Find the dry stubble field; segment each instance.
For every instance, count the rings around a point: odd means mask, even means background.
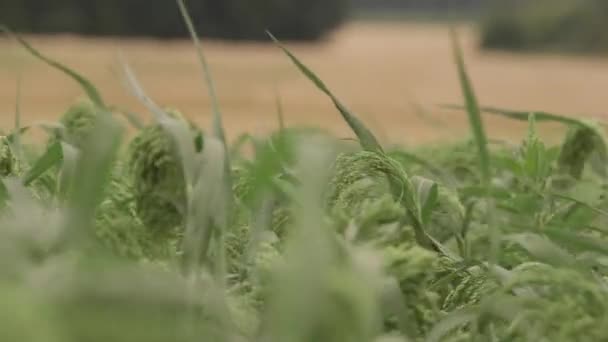
[[[315,45],[290,44],[294,51],[327,82],[330,87],[381,136],[388,142],[411,143],[458,139],[466,133],[465,114],[438,109],[439,104],[460,102],[461,98],[450,48],[447,27],[436,24],[353,23],[336,32],[327,42]],[[342,135],[349,135],[349,131],[327,99],[302,77],[277,48],[271,45],[206,42],[207,53],[218,87],[218,92],[229,135],[233,138],[243,131],[262,134],[276,127],[276,88],[281,95],[287,124],[320,125]],[[97,85],[109,102],[130,109],[145,112],[122,86],[117,59],[118,51],[123,52],[156,102],[178,108],[203,125],[210,117],[209,102],[192,45],[187,41],[177,41],[86,39],[62,36],[58,37],[27,37],[31,42],[43,52],[83,73]],[[608,83],[608,59],[490,53],[477,51],[474,30],[465,26],[461,31],[468,67],[481,103],[513,109],[541,109],[565,114],[598,117],[608,114],[608,101],[605,96]],[[18,74],[22,77],[22,107],[25,123],[56,119],[69,104],[81,95],[79,88],[63,75],[28,56],[12,42],[2,38],[0,47],[0,127],[12,125]],[[514,138],[520,136],[522,126],[508,121],[492,118],[487,121],[490,132],[499,137]],[[547,127],[544,132],[550,138],[555,127]]]

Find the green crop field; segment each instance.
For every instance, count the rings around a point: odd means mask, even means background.
[[[52,342],[113,341],[323,342],[474,341],[608,341],[608,197],[608,151],[603,122],[542,112],[525,112],[479,106],[455,30],[451,36],[452,56],[462,95],[461,105],[448,106],[468,117],[470,138],[458,143],[407,148],[387,145],[288,46],[275,39],[276,53],[281,54],[336,107],[334,113],[352,132],[355,139],[345,139],[319,127],[288,125],[279,100],[275,109],[276,129],[265,137],[244,133],[233,139],[227,137],[210,65],[200,42],[192,32],[201,67],[200,79],[208,90],[212,123],[204,128],[175,109],[156,104],[124,58],[119,72],[134,99],[147,109],[151,121],[113,106],[89,79],[5,29],[25,50],[79,86],[85,98],[69,107],[59,121],[23,125],[19,95],[12,126],[4,128],[0,144],[0,341]],[[517,144],[491,137],[484,124],[493,115],[527,124],[525,138]],[[562,127],[565,134],[556,144],[543,142],[538,133],[545,124]],[[43,143],[29,137],[34,130],[46,133]],[[188,24],[187,9],[180,8]]]

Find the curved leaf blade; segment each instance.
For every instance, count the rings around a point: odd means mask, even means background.
[[[294,64],[315,86],[329,97],[344,119],[359,139],[361,145],[366,151],[383,152],[382,148],[376,137],[372,133],[357,116],[356,116],[343,104],[337,98],[329,89],[321,79],[310,69],[305,65],[271,33],[267,31],[267,33],[274,42],[289,58]]]

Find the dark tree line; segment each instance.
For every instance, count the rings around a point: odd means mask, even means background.
[[[541,50],[559,52],[608,54],[608,0],[536,0],[532,1],[516,0],[495,0],[494,7],[490,14],[486,18],[482,26],[482,46],[489,48],[517,50]]]
[[[175,0],[1,0],[0,5],[0,22],[20,32],[49,33],[61,33],[65,32],[92,35],[148,36],[167,38],[184,36],[186,31],[177,7]],[[268,29],[282,39],[316,39],[337,26],[346,18],[349,0],[189,0],[187,2],[200,34],[204,36],[228,39],[251,40],[267,39],[264,31]]]
[[[487,2],[495,0],[352,0],[354,6],[361,9],[394,9],[417,10],[429,10],[438,11],[447,10],[477,10],[483,7]]]

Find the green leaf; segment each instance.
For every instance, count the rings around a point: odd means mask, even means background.
[[[84,240],[90,240],[93,235],[92,228],[97,207],[104,195],[104,190],[109,179],[112,166],[122,140],[123,129],[111,115],[97,115],[96,128],[84,143],[82,151],[76,161],[73,173],[74,177],[70,182],[70,195],[67,201],[67,214],[65,223],[66,229],[63,241],[77,245]]]
[[[584,252],[594,251],[603,254],[608,255],[608,244],[602,239],[600,239],[583,236],[579,234],[559,228],[552,228],[545,231],[545,232],[551,239],[563,244],[569,248]]]
[[[50,169],[58,165],[62,162],[63,158],[63,152],[62,147],[60,142],[55,142],[48,148],[42,156],[35,161],[32,167],[22,178],[22,182],[25,186],[29,185],[41,176]]]
[[[22,86],[21,77],[19,77],[17,87],[17,93],[15,107],[15,123],[14,131],[10,134],[9,141],[13,146],[16,153],[17,159],[22,160],[22,147],[21,136],[23,132],[21,126],[21,94]]]
[[[320,79],[315,73],[306,66],[275,37],[270,32],[266,32],[270,37],[306,77],[315,84],[317,88],[327,95],[341,114],[344,119],[359,139],[361,145],[366,151],[383,152],[383,150],[377,139],[369,129],[364,124],[361,120],[357,117],[347,108],[346,108]]]
[[[76,72],[64,65],[45,56],[18,35],[13,33],[9,28],[0,25],[0,31],[1,31],[17,40],[30,54],[56,69],[62,72],[70,77],[79,84],[94,104],[101,108],[107,108],[99,92],[91,82]]]
[[[575,266],[575,261],[574,257],[560,247],[556,245],[550,240],[537,234],[531,233],[523,233],[521,234],[514,234],[503,237],[505,241],[513,242],[519,245],[529,252],[529,253],[540,261],[544,262],[551,265],[562,266]]]
[[[554,197],[573,202],[589,209],[595,212],[596,213],[606,217],[608,217],[608,212],[602,209],[597,208],[585,202],[572,197],[567,195],[555,193],[549,193],[549,195]]]
[[[451,39],[454,53],[454,57],[458,68],[458,72],[462,90],[464,96],[470,124],[478,150],[479,165],[483,181],[485,186],[489,185],[491,176],[490,169],[490,158],[488,150],[488,143],[479,107],[471,82],[467,73],[461,48],[455,30],[451,29]]]
[[[283,171],[284,161],[289,159],[294,154],[295,146],[293,137],[286,134],[281,134],[279,138],[274,143],[269,140],[256,144],[255,149],[255,159],[252,163],[248,172],[251,176],[249,183],[249,190],[243,199],[246,204],[250,206],[254,206],[265,193],[272,190],[276,183],[276,176]]]
[[[526,176],[535,182],[542,182],[549,176],[550,168],[549,158],[544,145],[537,135],[536,130],[536,122],[535,115],[532,113],[529,117],[529,130],[528,137],[524,144],[525,148],[523,154],[523,168],[526,173]]]
[[[438,187],[437,183],[427,179],[420,177],[413,177],[412,182],[414,186],[414,190],[416,193],[416,201],[418,202],[419,214],[419,219],[422,223],[426,225],[429,221],[433,211],[437,207],[438,201]]]
[[[63,201],[67,199],[71,188],[71,183],[76,175],[75,173],[76,171],[77,163],[80,153],[77,148],[73,146],[63,142],[61,142],[62,152],[62,165],[59,179],[58,194],[61,200]]]

